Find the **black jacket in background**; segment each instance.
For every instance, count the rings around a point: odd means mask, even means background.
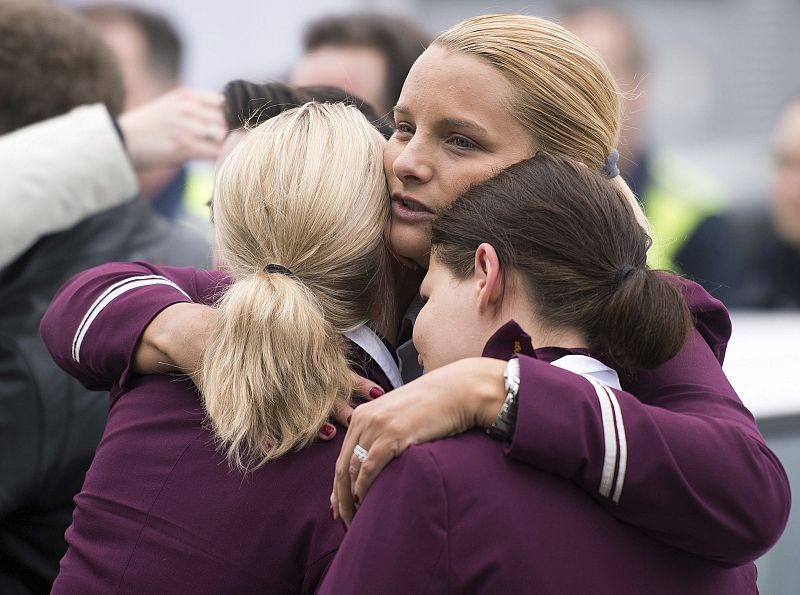
[[[729,299],[725,304],[731,308],[758,309],[800,309],[800,247],[792,245],[777,236],[769,213],[763,211],[731,214],[726,219],[732,248],[729,258],[735,256],[736,265],[730,285]]]
[[[58,571],[58,562],[67,549],[63,534],[71,521],[73,504],[104,428],[108,405],[105,393],[90,392],[55,366],[39,337],[39,322],[53,296],[66,279],[85,269],[105,262],[138,260],[181,266],[208,267],[211,247],[195,232],[165,222],[138,199],[88,218],[67,231],[45,237],[0,272],[0,594],[47,593]]]

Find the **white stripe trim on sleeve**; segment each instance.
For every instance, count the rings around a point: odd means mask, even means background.
[[[625,478],[627,462],[627,442],[623,419],[617,397],[609,387],[604,387],[611,401],[614,412],[619,448],[619,461],[615,488],[613,498],[614,503],[618,504],[622,491]]]
[[[77,330],[72,343],[72,358],[76,363],[80,363],[80,348],[88,330],[100,312],[116,298],[131,290],[141,287],[153,285],[165,285],[173,287],[179,291],[191,301],[190,297],[176,284],[162,276],[156,275],[129,277],[110,286],[99,296],[87,311]]]
[[[612,407],[609,396],[604,386],[594,380],[587,378],[595,389],[598,399],[600,407],[603,427],[605,450],[604,461],[603,465],[599,490],[600,495],[607,498],[611,494],[617,458],[617,441],[613,416]]]

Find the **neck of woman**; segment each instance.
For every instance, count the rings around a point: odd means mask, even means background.
[[[585,334],[578,329],[567,327],[558,327],[545,323],[526,298],[521,300],[519,295],[507,295],[497,321],[503,324],[509,320],[514,320],[525,332],[531,336],[534,348],[551,347],[558,347],[567,349],[582,348],[589,348],[590,346]]]

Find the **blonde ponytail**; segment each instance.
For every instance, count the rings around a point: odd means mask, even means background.
[[[278,273],[260,273],[240,280],[232,285],[218,305],[220,323],[213,333],[206,351],[202,369],[205,407],[219,441],[225,444],[230,464],[243,470],[255,468],[294,449],[306,446],[313,440],[337,399],[346,400],[350,393],[350,377],[341,339],[327,320],[318,301],[309,289],[297,280]]]
[[[379,329],[388,322],[391,291],[387,257],[381,235],[389,215],[389,204],[382,166],[383,138],[356,109],[342,104],[309,104],[283,113],[250,131],[219,170],[214,205],[219,255],[235,280],[217,305],[219,320],[204,354],[200,378],[208,420],[233,466],[245,472],[312,442],[337,399],[348,399],[352,388],[341,334],[369,321]],[[264,268],[271,263],[286,267],[292,274],[268,273]]]

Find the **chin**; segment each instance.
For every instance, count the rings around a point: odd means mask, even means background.
[[[398,225],[393,223],[389,235],[389,240],[393,251],[398,255],[412,260],[422,267],[427,269],[429,264],[430,248],[430,228],[421,229],[402,224]]]

